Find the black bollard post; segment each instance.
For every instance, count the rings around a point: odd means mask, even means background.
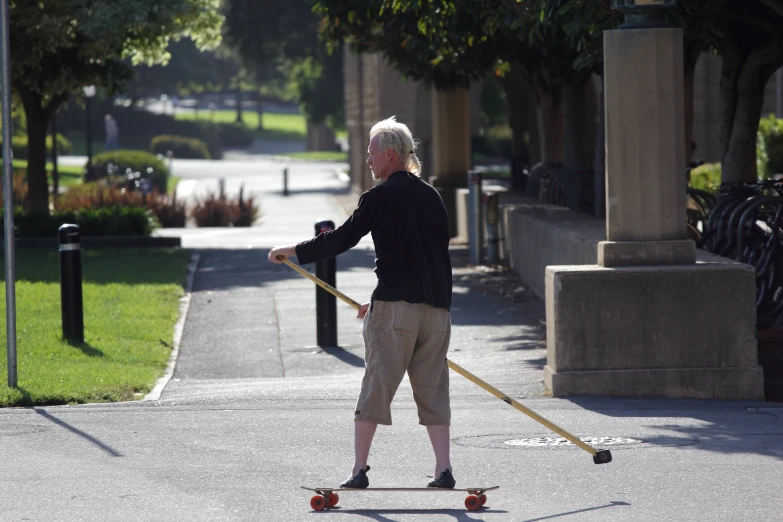
[[[337,347],[337,326],[336,297],[320,287],[316,287],[317,343],[319,347]],[[336,288],[336,258],[331,258],[316,262],[316,277]],[[336,224],[329,220],[323,220],[315,223],[315,236],[324,232],[334,230]]]
[[[288,186],[288,179],[289,169],[287,165],[283,165],[283,193],[284,197],[289,195]]]
[[[63,337],[67,340],[74,342],[84,342],[82,287],[80,232],[78,226],[73,224],[64,224],[58,229],[60,266],[61,303]]]

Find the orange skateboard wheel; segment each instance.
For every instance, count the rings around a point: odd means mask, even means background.
[[[481,502],[478,496],[474,495],[469,495],[465,500],[465,505],[468,510],[472,511],[477,510],[481,506]]]
[[[317,511],[322,511],[326,506],[326,501],[322,495],[316,495],[311,498],[310,504],[313,509]]]

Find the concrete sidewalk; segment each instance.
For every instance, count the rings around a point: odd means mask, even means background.
[[[457,487],[501,486],[479,512],[466,512],[461,492],[345,492],[336,508],[318,514],[309,507],[310,494],[299,486],[332,487],[348,476],[352,462],[352,413],[363,371],[361,325],[350,307],[338,302],[339,348],[323,350],[315,346],[315,286],[286,266],[267,262],[268,247],[313,236],[313,222],[325,218],[344,220],[343,206],[331,194],[308,190],[285,198],[272,191],[260,196],[265,215],[256,228],[198,239],[199,260],[175,372],[158,401],[0,410],[0,520],[126,521],[297,521],[329,516],[341,520],[410,521],[496,520],[653,521],[779,520],[783,505],[778,483],[783,472],[783,412],[766,403],[580,397],[567,400],[548,397],[541,378],[546,355],[542,325],[544,304],[507,274],[467,266],[464,248],[453,248],[455,271],[452,345],[449,358],[573,434],[613,453],[613,463],[597,466],[587,452],[560,441],[554,433],[455,373],[451,373],[453,461]],[[410,388],[405,380],[393,404],[394,425],[379,428],[370,458],[372,487],[424,486],[435,465],[424,429],[418,426]],[[374,287],[372,243],[367,239],[338,259],[337,287],[354,300],[365,301]],[[323,184],[334,183],[326,172]]]

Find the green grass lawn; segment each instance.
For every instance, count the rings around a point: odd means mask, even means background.
[[[176,322],[190,255],[187,251],[170,249],[98,249],[82,251],[85,344],[72,345],[62,339],[58,251],[16,250],[17,359],[18,389],[7,388],[7,358],[4,352],[0,357],[0,406],[13,406],[134,400],[149,392],[163,372],[169,358],[174,326]],[[3,319],[0,330],[4,344],[6,337],[6,323]],[[1,300],[2,317],[5,317],[5,299]],[[4,278],[1,291],[5,294]]]
[[[315,152],[302,152],[285,154],[286,157],[309,160],[320,161],[335,161],[348,162],[348,157],[347,152],[337,151],[317,151]]]
[[[305,118],[303,114],[273,113],[264,112],[262,116],[263,130],[256,131],[257,138],[272,140],[305,140],[307,127]],[[234,123],[236,119],[236,111],[223,109],[215,111],[213,120],[208,110],[199,110],[197,119],[205,121],[213,121],[217,123]],[[254,111],[244,111],[242,120],[245,126],[251,129],[258,129],[258,113]],[[178,112],[175,117],[179,120],[196,120],[196,112]],[[339,131],[336,136],[341,137],[346,136],[346,131]]]

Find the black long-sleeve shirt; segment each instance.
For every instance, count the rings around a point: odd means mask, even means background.
[[[372,188],[361,195],[357,208],[344,224],[332,231],[325,232],[296,246],[296,255],[301,265],[337,256],[355,246],[364,235],[371,233],[375,248],[375,273],[379,281],[372,295],[372,300],[424,303],[440,308],[450,309],[452,294],[452,268],[448,249],[449,239],[446,208],[440,195],[434,188],[415,175],[405,171],[398,171],[388,177],[386,181]]]

